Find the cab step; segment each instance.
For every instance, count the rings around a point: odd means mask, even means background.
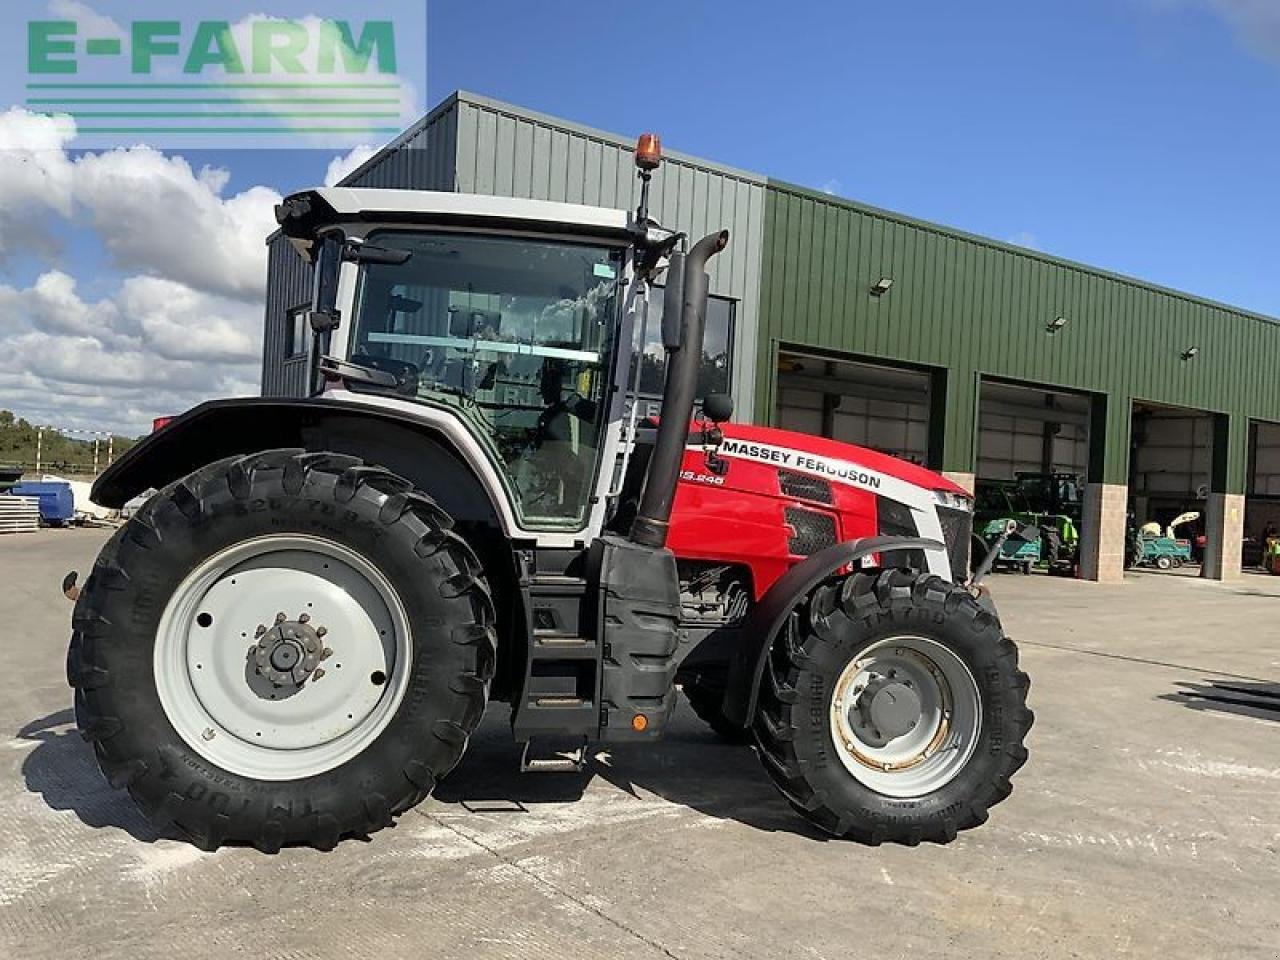
[[[540,752],[533,740],[526,741],[523,746],[520,768],[521,773],[565,772],[570,773],[581,773],[585,765],[587,754],[587,740],[584,736],[575,746],[569,749],[552,750],[543,747]]]

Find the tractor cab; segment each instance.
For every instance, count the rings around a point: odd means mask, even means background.
[[[628,362],[637,307],[642,308],[649,278],[636,273],[636,254],[668,238],[640,232],[626,213],[579,206],[412,191],[330,189],[288,200],[283,225],[303,235],[300,244],[316,259],[317,305],[310,322],[323,329],[316,350],[316,393],[360,403],[373,395],[457,421],[468,448],[509,509],[511,528],[543,541],[600,527],[603,488],[611,477],[600,466],[617,452],[622,411],[617,383]]]

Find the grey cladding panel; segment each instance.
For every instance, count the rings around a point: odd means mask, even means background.
[[[292,308],[310,300],[312,289],[312,270],[309,264],[298,255],[283,235],[275,235],[268,242],[268,278],[264,324],[262,389],[263,396],[300,396],[306,393],[305,364],[290,358],[288,311]]]
[[[456,112],[450,108],[435,110],[419,128],[411,130],[369,162],[342,181],[342,185],[356,187],[450,191],[454,189],[454,173]]]

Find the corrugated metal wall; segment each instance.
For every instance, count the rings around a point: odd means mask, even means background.
[[[450,97],[420,121],[393,141],[373,158],[342,180],[340,185],[351,187],[451,191],[455,190],[455,174],[457,97]]]
[[[640,194],[632,159],[633,141],[466,93],[457,94],[457,141],[456,190],[465,192],[576,203],[633,210]],[[711,263],[711,294],[736,300],[733,390],[738,418],[751,419],[753,405],[761,242],[765,216],[764,178],[666,151],[662,167],[653,175],[650,212],[666,227],[684,230],[694,238],[725,227],[732,233],[729,247]]]
[[[1095,446],[1090,473],[1110,483],[1127,482],[1131,400],[1138,399],[1225,413],[1225,489],[1243,489],[1249,418],[1280,422],[1280,381],[1267,364],[1280,353],[1280,326],[1263,317],[740,171],[670,152],[652,187],[652,211],[665,224],[696,236],[724,226],[734,234],[729,249],[712,264],[712,293],[736,300],[734,396],[740,418],[769,421],[776,407],[776,354],[779,344],[839,351],[855,357],[922,364],[946,370],[944,441],[939,466],[956,472],[974,472],[979,385],[981,375],[1090,392],[1098,397],[1095,436],[1105,434],[1105,445]],[[457,93],[345,180],[346,185],[448,190],[632,208],[637,196],[630,140],[467,93]],[[299,364],[285,361],[286,310],[309,294],[309,273],[280,239],[272,249],[262,387],[266,393],[297,393],[305,386]],[[877,300],[867,291],[883,275],[895,279],[891,292]],[[1059,315],[1070,319],[1064,331],[1049,337],[1044,325]],[[1179,358],[1192,345],[1201,350],[1192,362]]]
[[[268,241],[268,276],[264,326],[262,392],[263,396],[305,396],[307,387],[305,359],[290,358],[288,312],[291,308],[310,301],[312,293],[312,268],[293,248],[282,234],[276,233]]]
[[[1274,375],[1274,358],[1280,355],[1280,325],[1262,317],[782,183],[770,182],[763,240],[757,406],[762,421],[774,410],[777,344],[808,345],[844,351],[857,356],[927,364],[949,369],[944,469],[973,472],[978,377],[984,374],[1106,394],[1106,445],[1100,480],[1127,483],[1130,399],[1135,398],[1231,414],[1227,488],[1242,490],[1248,416],[1280,422],[1280,379]],[[879,299],[868,290],[880,277],[893,277],[893,288]],[[1049,336],[1044,325],[1060,315],[1070,320],[1062,332]],[[1201,350],[1193,361],[1181,360],[1182,351],[1194,346]]]

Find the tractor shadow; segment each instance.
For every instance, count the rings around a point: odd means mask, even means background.
[[[521,748],[511,740],[508,709],[492,707],[469,744],[463,760],[432,792],[433,801],[473,813],[524,815],[536,813],[539,805],[579,801],[596,778],[635,798],[647,793],[715,818],[734,821],[768,832],[785,832],[816,840],[830,839],[794,812],[773,786],[751,747],[727,744],[703,725],[682,700],[663,739],[655,743],[595,745],[581,773],[520,773]]]
[[[27,790],[40,796],[53,811],[72,811],[84,824],[95,829],[112,828],[122,830],[136,840],[149,843],[170,838],[170,834],[158,831],[136,807],[124,791],[111,788],[96,766],[91,746],[82,739],[76,730],[73,711],[66,709],[28,723],[15,733],[15,739],[36,742],[21,766]]]
[[[1215,680],[1202,683],[1177,683],[1178,690],[1161,695],[1159,699],[1181,704],[1193,710],[1229,713],[1256,719],[1280,722],[1280,684],[1229,680]]]

